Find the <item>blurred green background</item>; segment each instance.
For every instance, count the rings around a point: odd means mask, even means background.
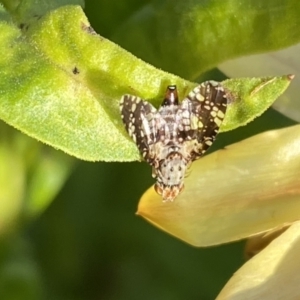
[[[126,300],[145,299],[167,300],[196,299],[207,300],[214,299],[231,276],[244,263],[243,254],[243,242],[234,243],[205,249],[197,249],[162,232],[135,215],[138,201],[143,192],[153,183],[150,167],[144,163],[90,163],[72,159],[57,151],[61,161],[67,161],[74,166],[65,184],[48,208],[34,220],[29,222],[21,217],[19,223],[19,230],[13,230],[2,237],[0,252],[0,299],[15,300],[21,299],[86,300]],[[132,0],[119,2],[105,0],[99,1],[86,1],[85,12],[96,32],[111,40],[115,29],[131,14],[149,1]],[[228,133],[220,134],[211,151],[215,150],[265,130],[291,125],[293,122],[271,109],[262,116],[247,126]],[[36,148],[42,148],[43,154],[56,151],[22,136],[28,141],[27,156],[23,159],[31,161]],[[218,80],[225,77],[214,69],[207,77]],[[4,124],[0,123],[1,132],[14,131]],[[25,188],[30,185],[31,180],[25,180]],[[0,180],[7,176],[0,173]]]

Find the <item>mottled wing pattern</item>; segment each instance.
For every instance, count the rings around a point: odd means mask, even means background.
[[[192,160],[194,160],[202,156],[208,148],[212,145],[219,130],[219,128],[225,116],[227,105],[227,100],[226,93],[220,83],[213,81],[207,81],[194,88],[182,102],[178,114],[182,120],[179,135],[185,140],[196,140],[196,143],[193,143]]]
[[[159,129],[158,127],[160,116],[155,108],[149,103],[145,101],[138,97],[131,95],[124,95],[121,100],[120,103],[121,116],[127,132],[133,140],[137,145],[140,152],[144,159],[150,164],[152,164],[155,157],[154,145],[157,141],[158,134],[157,133]]]

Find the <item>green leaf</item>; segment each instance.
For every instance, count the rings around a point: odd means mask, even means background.
[[[139,95],[146,95],[150,98],[156,98],[158,92],[161,96],[166,85],[172,83],[177,84],[183,92],[193,85],[173,75],[160,71],[136,58],[109,41],[97,35],[92,31],[86,18],[79,7],[67,6],[51,12],[31,25],[26,32],[26,37],[23,37],[19,29],[5,22],[0,23],[0,45],[5,50],[0,58],[0,117],[9,124],[42,141],[77,157],[88,160],[119,160],[123,161],[139,159],[138,151],[125,132],[121,123],[119,108],[119,100],[124,93],[133,93]]]
[[[285,90],[289,86],[290,82],[294,77],[293,75],[286,75],[288,76],[275,77],[253,78],[239,78],[226,80],[222,83],[232,96],[232,101],[228,108],[224,121],[220,129],[221,132],[229,131],[243,125],[245,125],[261,114],[272,105],[272,104]]]
[[[2,122],[0,124],[0,162],[1,166],[0,171],[0,237],[10,234],[17,229],[20,224],[20,220],[29,220],[41,214],[52,201],[66,180],[70,172],[73,162],[72,158],[58,151],[45,146],[13,129]]]
[[[72,169],[74,162],[72,158],[59,151],[45,147],[39,147],[39,151],[36,155],[34,160],[31,164],[30,173],[27,180],[27,188],[24,196],[23,213],[26,219],[31,219],[41,214],[55,198],[57,194],[65,183]]]
[[[22,210],[23,202],[23,196],[25,188],[25,167],[23,161],[16,151],[12,146],[11,148],[11,144],[6,138],[6,134],[1,129],[0,142],[0,162],[1,166],[0,171],[0,219],[0,236],[9,233],[14,230],[19,217]]]
[[[95,34],[79,6],[64,6],[31,20],[28,24],[22,21],[22,31],[10,23],[0,21],[0,44],[3,49],[0,59],[0,116],[4,121],[31,136],[67,153],[86,160],[123,161],[139,160],[140,156],[136,146],[125,131],[119,114],[119,100],[123,94],[128,93],[136,95],[148,100],[158,107],[168,84],[177,84],[181,100],[196,84],[157,69],[140,60],[111,42]],[[222,130],[226,131],[245,124],[264,111],[287,86],[289,81],[287,77],[277,78],[245,79],[226,81],[225,85],[236,99],[232,104]],[[264,80],[271,84],[263,84]]]
[[[235,0],[197,0],[177,1],[168,0],[164,1],[154,1],[140,10],[114,33],[113,40],[148,62],[165,70],[192,80],[196,78],[205,71],[209,70],[225,60],[252,53],[265,52],[282,48],[298,43],[300,39],[300,2],[296,0],[285,1],[277,0],[254,1],[248,0],[243,1]]]

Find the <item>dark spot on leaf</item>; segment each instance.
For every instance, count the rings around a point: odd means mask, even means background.
[[[26,31],[28,30],[29,26],[29,24],[21,23],[19,26],[20,29]]]
[[[75,74],[76,75],[80,73],[79,69],[75,66],[73,70],[72,69],[73,74]]]
[[[83,30],[90,34],[94,34],[93,35],[97,34],[93,28],[89,25],[87,25],[83,23],[82,22],[81,26]]]
[[[36,15],[32,16],[38,20],[42,18],[42,16],[40,15],[34,14]]]

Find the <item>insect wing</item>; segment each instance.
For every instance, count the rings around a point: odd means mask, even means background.
[[[183,124],[189,124],[180,128],[184,131],[179,134],[186,135],[186,140],[197,140],[193,147],[194,156],[193,160],[198,158],[204,154],[205,152],[213,143],[225,116],[227,105],[227,98],[225,90],[220,83],[213,81],[207,81],[194,88],[182,102],[180,107],[179,114]]]
[[[130,95],[124,95],[121,100],[120,105],[122,119],[125,126],[126,130],[130,136],[137,145],[140,152],[143,157],[148,163],[152,164],[155,154],[153,146],[157,140],[157,134],[158,130],[157,125],[157,120],[159,116],[156,109],[149,103],[145,101],[138,97]]]

